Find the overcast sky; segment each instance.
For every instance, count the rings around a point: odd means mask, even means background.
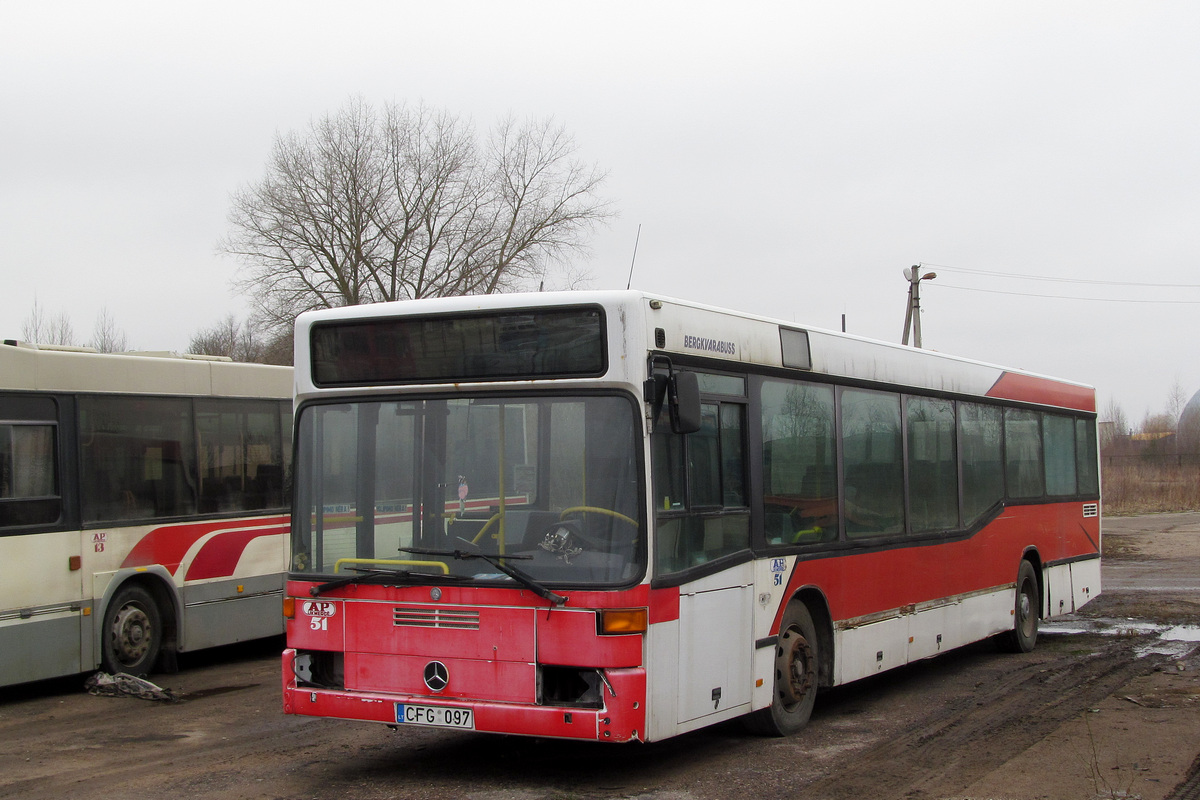
[[[373,104],[421,102],[467,116],[484,130],[502,116],[553,117],[574,135],[582,156],[609,171],[605,189],[620,215],[594,238],[587,264],[594,288],[624,288],[641,225],[633,287],[836,330],[898,342],[903,331],[908,265],[921,264],[938,278],[921,284],[925,347],[1095,384],[1101,408],[1116,400],[1133,423],[1164,408],[1176,382],[1189,397],[1200,388],[1200,3],[1188,2],[543,2],[73,2],[0,0],[0,337],[17,338],[36,301],[46,315],[68,314],[78,339],[89,339],[98,312],[105,308],[135,349],[184,349],[193,333],[247,307],[229,285],[238,265],[217,253],[233,190],[261,177],[275,134],[299,129],[357,96]]]

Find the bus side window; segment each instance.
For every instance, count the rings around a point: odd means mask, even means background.
[[[1004,499],[1004,467],[1002,451],[1002,412],[999,407],[968,403],[960,403],[958,407],[958,427],[962,457],[961,462],[964,524],[968,526]]]
[[[1046,482],[1046,494],[1053,496],[1072,496],[1077,494],[1077,461],[1075,437],[1075,422],[1073,418],[1045,413],[1043,417],[1043,447]]]
[[[49,524],[59,520],[61,505],[57,490],[55,447],[55,427],[51,425],[31,425],[0,424],[0,527],[14,527]]]
[[[1075,419],[1076,432],[1075,439],[1078,483],[1078,489],[1081,494],[1088,495],[1099,494],[1099,482],[1097,458],[1096,426],[1083,419]]]
[[[831,387],[795,381],[764,380],[761,391],[764,515],[767,543],[777,545],[812,544],[837,540],[838,535],[838,499],[835,467],[836,447],[834,423],[834,393]]]
[[[137,398],[90,396],[80,398],[81,476],[84,520],[88,522],[163,518],[196,513],[196,467],[194,429],[190,400],[155,397]]]
[[[1042,496],[1045,490],[1042,451],[1042,442],[1039,423],[1041,417],[1037,412],[1011,408],[1005,410],[1005,444],[1007,493],[1010,498],[1036,498]]]
[[[0,528],[13,528],[48,525],[59,521],[62,511],[57,458],[57,404],[50,397],[0,398],[0,434]]]
[[[955,416],[953,403],[948,400],[913,396],[907,398],[906,406],[907,418],[910,525],[913,533],[950,530],[959,527],[958,494],[958,475],[955,439]]]
[[[844,498],[846,531],[849,539],[900,533],[905,529],[900,399],[898,394],[845,388],[841,393]]]
[[[283,463],[277,405],[270,401],[248,401],[221,399],[196,400],[196,427],[199,435],[200,491],[200,513],[252,510],[283,507]]]

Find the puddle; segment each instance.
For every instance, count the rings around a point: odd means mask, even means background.
[[[1181,625],[1169,629],[1163,632],[1160,638],[1171,641],[1190,642],[1200,642],[1200,626]]]
[[[1118,636],[1157,636],[1154,640],[1138,647],[1136,652],[1139,657],[1154,654],[1182,657],[1190,652],[1194,643],[1200,642],[1200,625],[1184,625],[1170,626],[1129,619],[1094,619],[1096,620],[1046,621],[1039,626],[1039,633],[1053,634],[1094,634]]]
[[[1131,636],[1161,633],[1166,630],[1167,626],[1131,619],[1087,619],[1089,620],[1051,621],[1043,621],[1039,626],[1039,633],[1056,634],[1095,634],[1119,636]]]

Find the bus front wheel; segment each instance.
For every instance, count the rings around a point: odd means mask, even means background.
[[[813,709],[818,686],[818,671],[819,657],[817,633],[810,612],[804,604],[794,601],[785,609],[775,650],[772,704],[747,716],[746,725],[753,732],[764,735],[784,736],[799,732],[807,723]]]
[[[162,627],[160,610],[148,590],[140,586],[130,585],[119,590],[106,610],[103,625],[102,669],[111,674],[122,673],[143,677],[151,672],[162,644]]]

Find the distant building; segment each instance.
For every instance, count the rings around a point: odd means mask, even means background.
[[[1186,405],[1181,413],[1177,428],[1179,441],[1179,448],[1181,452],[1194,453],[1200,453],[1200,392],[1197,392]]]

